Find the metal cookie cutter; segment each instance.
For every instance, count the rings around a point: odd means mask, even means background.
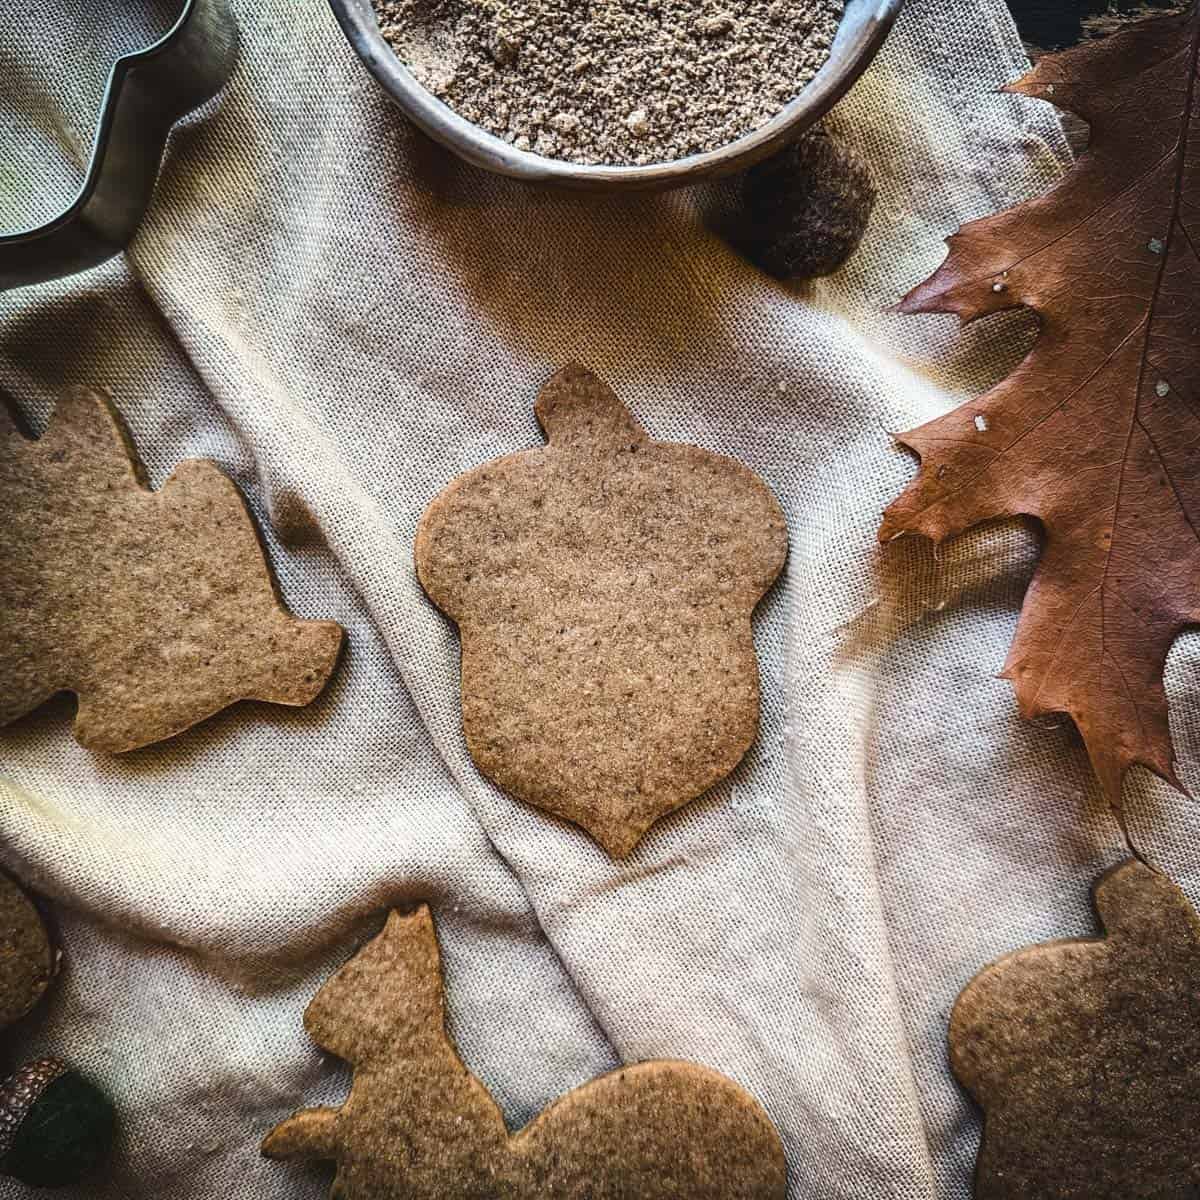
[[[226,0],[186,0],[174,26],[155,45],[120,58],[113,66],[105,93],[88,169],[79,193],[65,211],[40,226],[0,236],[0,291],[62,277],[96,266],[119,253],[132,238],[149,205],[171,128],[182,116],[214,96],[228,79],[237,56],[238,30]]]

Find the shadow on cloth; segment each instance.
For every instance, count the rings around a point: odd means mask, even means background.
[[[554,364],[575,346],[599,372],[645,358],[669,356],[678,372],[680,358],[708,361],[729,348],[732,339],[724,311],[731,275],[728,249],[703,234],[697,192],[612,194],[577,192],[541,187],[497,176],[467,164],[410,126],[397,127],[398,151],[392,158],[397,205],[416,221],[463,283],[474,307],[504,333]]]

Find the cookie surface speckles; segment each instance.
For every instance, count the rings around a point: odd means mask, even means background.
[[[1125,1200],[1135,1197],[1178,1200],[1200,1196],[1200,921],[1182,892],[1166,877],[1131,859],[1102,877],[1094,890],[1095,904],[1108,935],[1102,939],[1053,942],[1013,953],[986,968],[965,989],[952,1012],[950,1032],[951,1069],[985,1111],[985,1124],[974,1193],[977,1200]]]
[[[21,888],[6,875],[0,872],[0,1031],[29,1013],[47,990],[54,970],[54,952],[42,917]]]
[[[343,638],[340,627],[330,622],[296,620],[282,608],[251,519],[239,491],[211,462],[184,461],[158,493],[148,489],[118,417],[105,395],[79,387],[60,400],[44,436],[33,442],[21,435],[0,404],[0,637],[0,726],[23,716],[60,691],[74,692],[79,700],[75,729],[78,741],[99,751],[122,752],[170,737],[243,698],[290,705],[305,705],[319,693],[334,668]]]
[[[305,1013],[305,1027],[318,1045],[348,1061],[355,1070],[350,1098],[342,1108],[306,1109],[280,1124],[265,1139],[262,1152],[269,1158],[334,1161],[339,1169],[331,1195],[341,1200],[683,1200],[784,1200],[786,1173],[782,1144],[767,1115],[753,1098],[726,1077],[690,1063],[657,1061],[624,1068],[577,1088],[548,1107],[519,1133],[509,1136],[500,1110],[482,1084],[466,1070],[445,1030],[439,949],[427,907],[408,917],[392,913],[384,930],[321,988]]]
[[[759,704],[758,676],[750,613],[780,572],[788,549],[783,511],[763,481],[735,460],[693,446],[651,441],[606,384],[580,366],[567,366],[542,391],[534,408],[549,444],[498,459],[457,478],[428,508],[417,532],[415,556],[419,578],[431,600],[458,625],[461,637],[463,722],[468,749],[482,772],[518,798],[581,825],[613,855],[625,856],[654,821],[704,792],[731,772],[757,735]]]

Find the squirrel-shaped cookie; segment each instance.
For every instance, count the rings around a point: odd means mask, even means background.
[[[651,440],[605,383],[574,364],[558,372],[542,389],[534,409],[549,444],[500,458],[457,478],[429,505],[417,532],[415,554],[418,576],[429,597],[460,627],[463,722],[468,749],[482,772],[509,793],[584,827],[611,855],[626,856],[654,821],[703,793],[733,770],[757,735],[759,708],[758,676],[750,613],[781,571],[788,547],[783,510],[762,480],[741,463],[699,447]]]
[[[975,1200],[1195,1200],[1200,1191],[1200,921],[1183,894],[1166,876],[1132,859],[1105,874],[1094,888],[1094,901],[1107,935],[1100,939],[1056,941],[1015,952],[984,969],[964,990],[952,1012],[949,1035],[952,1071],[985,1111],[985,1128],[976,1172]]]
[[[151,492],[116,412],[105,395],[78,387],[62,397],[42,438],[32,442],[21,434],[0,403],[0,727],[23,716],[60,691],[73,691],[79,700],[74,732],[82,745],[117,753],[170,737],[242,698],[305,705],[319,693],[335,666],[343,631],[334,622],[297,620],[282,608],[249,512],[234,484],[209,461],[183,462],[159,492]]]
[[[263,1142],[263,1153],[272,1159],[333,1160],[339,1167],[331,1196],[344,1200],[783,1200],[787,1186],[784,1157],[778,1134],[758,1103],[733,1082],[710,1070],[685,1062],[647,1062],[616,1071],[569,1092],[512,1136],[495,1101],[461,1061],[445,1029],[440,957],[430,911],[424,906],[408,917],[392,912],[383,931],[323,985],[305,1013],[305,1028],[319,1045],[349,1062],[355,1071],[350,1097],[341,1108],[305,1109],[276,1127]]]

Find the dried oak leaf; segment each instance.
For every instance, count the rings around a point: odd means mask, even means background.
[[[1006,380],[979,398],[898,438],[921,457],[920,475],[885,513],[880,539],[918,532],[938,542],[987,519],[1023,515],[1041,520],[1046,541],[1002,675],[1013,683],[1023,716],[1065,712],[1076,722],[1109,800],[1118,805],[1124,773],[1136,762],[1177,786],[1162,675],[1167,652],[1182,627],[1200,621],[1200,390],[1196,372],[1200,351],[1200,148],[1191,127],[1200,27],[1197,12],[1141,23],[1118,36],[1040,59],[1035,69],[1004,91],[1050,100],[1091,123],[1090,149],[1056,188],[1037,199],[967,225],[948,240],[949,255],[937,272],[900,301],[901,312],[955,312],[963,322],[1022,305],[1038,313],[1041,331],[1029,355]]]

